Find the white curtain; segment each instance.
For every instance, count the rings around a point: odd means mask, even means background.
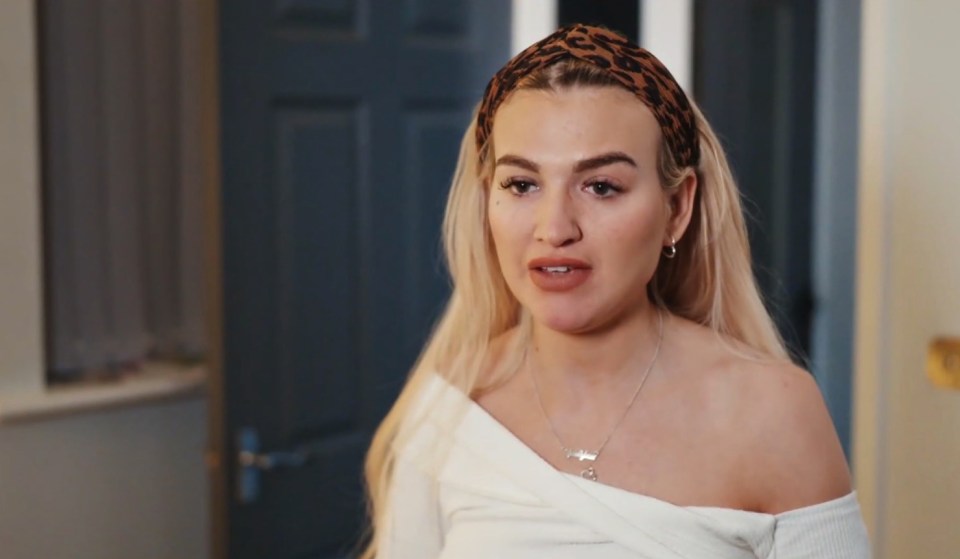
[[[133,369],[147,359],[198,359],[203,353],[202,203],[197,90],[197,24],[192,0],[42,0],[40,10],[43,107],[44,171],[48,368],[54,381]]]

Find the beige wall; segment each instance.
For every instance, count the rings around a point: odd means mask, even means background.
[[[200,559],[208,556],[207,484],[203,460],[206,431],[206,403],[200,398],[184,401],[143,405],[112,411],[100,411],[24,424],[0,424],[0,558],[11,559],[65,558],[74,559]],[[0,5],[0,389],[4,395],[41,392],[43,379],[40,265],[38,147],[35,36],[33,18],[35,0],[1,0]]]
[[[5,388],[21,390],[36,390],[40,388],[39,377],[33,373],[42,359],[41,328],[41,284],[40,280],[39,221],[37,105],[34,32],[33,27],[33,0],[8,0],[0,3],[0,357],[0,380]]]
[[[960,3],[949,0],[864,0],[861,134],[856,377],[855,468],[858,486],[880,559],[958,557],[960,541],[960,392],[936,389],[925,377],[926,345],[936,335],[960,336],[960,182],[957,171],[960,158],[960,75],[955,71],[960,42],[955,23],[960,19]]]
[[[42,422],[0,426],[0,556],[4,559],[205,559],[208,555],[208,492],[203,463],[206,406],[200,401],[193,400],[77,415]]]

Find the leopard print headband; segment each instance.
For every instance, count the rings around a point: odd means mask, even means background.
[[[587,62],[607,71],[610,76],[641,99],[654,114],[678,164],[682,167],[697,165],[700,151],[693,110],[684,92],[664,65],[648,51],[637,46],[621,35],[600,27],[577,24],[562,28],[519,53],[494,75],[487,86],[477,118],[476,135],[477,150],[482,150],[491,132],[494,113],[520,80],[530,74],[565,59],[575,59]]]

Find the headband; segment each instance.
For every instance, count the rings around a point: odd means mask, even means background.
[[[522,78],[562,60],[571,59],[583,61],[605,70],[608,75],[634,94],[651,110],[659,124],[676,161],[682,167],[697,165],[699,158],[699,146],[694,114],[690,103],[682,89],[664,65],[648,51],[639,47],[615,32],[599,27],[577,24],[562,28],[519,53],[497,72],[487,85],[477,118],[476,141],[478,152],[490,137],[494,113]]]

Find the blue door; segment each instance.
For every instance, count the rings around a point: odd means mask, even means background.
[[[460,139],[486,80],[509,57],[509,0],[224,0],[220,2],[222,194],[223,364],[213,399],[216,553],[232,559],[294,559],[346,557],[353,551],[363,522],[361,463],[372,432],[394,398],[448,292],[438,252],[441,215]]]
[[[800,360],[807,361],[813,348],[814,317],[821,312],[814,288],[814,136],[819,11],[830,4],[811,0],[698,0],[695,4],[696,48],[696,98],[724,141],[746,202],[756,274],[767,302],[791,350]],[[852,306],[830,309],[833,314],[846,313],[840,327],[831,330],[832,358],[829,365],[813,371],[825,395],[842,444],[850,455],[852,388],[851,384]],[[852,284],[839,291],[851,292]]]

